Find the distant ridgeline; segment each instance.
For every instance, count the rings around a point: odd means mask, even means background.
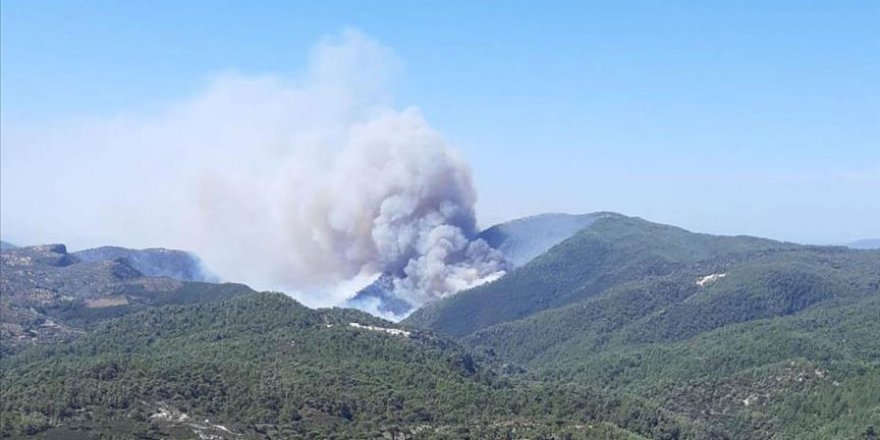
[[[96,322],[155,306],[210,301],[252,292],[247,286],[232,284],[217,284],[189,281],[194,276],[174,278],[167,275],[171,272],[185,276],[185,268],[196,268],[190,264],[196,261],[183,252],[162,250],[136,251],[118,248],[100,248],[96,250],[69,253],[63,244],[4,249],[0,255],[0,294],[0,334],[3,338],[0,351],[4,356],[33,343],[62,342],[75,338]],[[101,249],[112,250],[106,259],[96,258]],[[165,274],[164,276],[147,276],[137,268]],[[169,257],[169,262],[163,262],[161,257]]]
[[[0,433],[9,438],[144,438],[241,439],[297,438],[406,439],[877,439],[880,418],[880,251],[800,245],[750,237],[711,236],[608,212],[582,216],[539,216],[490,228],[482,236],[497,249],[506,249],[518,266],[498,280],[427,305],[397,324],[349,309],[309,309],[281,294],[257,293],[241,285],[204,283],[146,276],[125,258],[87,262],[58,245],[3,250]]]
[[[880,239],[862,239],[864,240],[859,240],[848,244],[847,246],[854,249],[861,249],[865,250],[874,249],[880,249]]]
[[[216,277],[208,273],[203,267],[198,257],[188,252],[158,248],[138,250],[110,246],[106,246],[73,252],[74,255],[84,262],[91,262],[124,259],[131,266],[145,276],[152,277],[167,277],[185,281],[203,281],[208,282],[217,281]]]

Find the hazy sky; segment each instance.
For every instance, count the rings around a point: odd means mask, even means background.
[[[71,187],[97,158],[81,140],[71,143],[63,166],[46,166],[45,175],[33,175],[53,151],[34,149],[47,132],[55,133],[54,145],[62,145],[66,134],[99,121],[145,118],[204,94],[223,75],[296,77],[306,70],[315,42],[353,27],[394,53],[394,73],[386,86],[394,108],[417,107],[428,123],[459,151],[472,170],[478,194],[477,212],[482,225],[545,211],[579,212],[611,210],[704,232],[756,235],[807,242],[842,242],[880,235],[880,1],[775,2],[434,2],[418,2],[128,1],[124,2],[3,0],[2,7],[2,235],[12,241],[64,241],[87,245],[99,236],[63,237],[29,226],[40,213],[62,219],[80,200],[59,202],[57,192],[42,192],[42,181],[71,179]],[[124,173],[105,185],[130,189]],[[87,205],[89,193],[77,193]]]

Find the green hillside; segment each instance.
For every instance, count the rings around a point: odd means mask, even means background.
[[[681,270],[695,265],[705,273],[749,255],[773,253],[777,251],[796,248],[794,245],[750,237],[722,237],[692,233],[676,227],[651,223],[643,220],[604,212],[593,224],[522,267],[496,281],[456,295],[416,311],[404,322],[409,325],[435,329],[453,336],[462,336],[498,323],[519,319],[541,311],[566,305],[595,296],[610,288],[629,281],[641,281],[648,277],[672,275]]]
[[[461,293],[419,310],[399,325],[348,309],[308,309],[283,294],[257,293],[242,285],[183,282],[142,276],[121,262],[90,264],[73,261],[57,245],[4,252],[2,358],[0,362],[0,434],[5,438],[76,439],[110,438],[259,439],[291,438],[384,439],[875,439],[880,422],[880,252],[796,245],[749,237],[717,237],[604,212],[591,225],[498,281]]]
[[[698,424],[718,428],[725,438],[859,438],[880,425],[880,278],[880,252],[848,250],[844,248],[802,246],[746,237],[716,237],[611,214],[526,265],[492,284],[468,291],[420,310],[404,323],[433,329],[462,338],[466,345],[521,365],[536,377],[587,384],[615,393],[641,396]]]
[[[542,313],[528,320],[497,326],[466,338],[467,345],[496,352],[503,358],[519,360],[541,377],[600,386],[611,392],[636,394],[698,422],[724,427],[724,431],[735,438],[852,438],[880,420],[880,330],[880,296],[872,296],[847,305],[817,308],[798,315],[751,321],[727,326],[679,341],[643,343],[631,341],[631,334],[625,331],[610,337],[595,329],[572,330],[580,320],[577,306]],[[773,433],[785,433],[792,437],[773,437]],[[747,398],[755,402],[750,405],[743,404]]]
[[[626,396],[609,396],[586,387],[563,383],[512,380],[498,374],[490,359],[476,359],[456,343],[424,332],[400,330],[392,324],[357,311],[341,309],[311,310],[280,294],[255,294],[220,302],[156,308],[102,323],[97,330],[67,345],[48,345],[2,359],[2,432],[5,437],[90,438],[113,435],[123,438],[199,438],[202,434],[230,438],[376,438],[397,433],[412,438],[618,438],[695,438],[699,435],[688,425],[654,406]]]

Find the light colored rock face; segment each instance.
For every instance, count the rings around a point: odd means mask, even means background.
[[[382,332],[387,333],[391,335],[409,337],[411,334],[411,332],[400,329],[388,328],[366,325],[361,324],[352,322],[353,323],[348,323],[350,327],[372,331]]]
[[[210,419],[206,419],[202,422],[197,421],[185,413],[167,405],[160,404],[156,412],[149,416],[154,421],[164,422],[170,425],[183,426],[188,428],[202,440],[224,440],[241,438],[241,435],[234,432],[223,425],[211,423]]]
[[[150,418],[172,422],[183,422],[189,419],[188,415],[177,410],[171,407],[162,405],[158,409],[156,413],[150,415]]]
[[[85,300],[85,306],[88,308],[101,308],[118,306],[130,304],[127,298],[123,296],[113,296],[111,297],[90,298]]]
[[[703,277],[697,280],[696,283],[698,286],[703,287],[715,282],[720,279],[725,277],[728,275],[725,273],[720,273],[716,274],[711,274]]]

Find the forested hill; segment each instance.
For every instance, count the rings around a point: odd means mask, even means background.
[[[536,259],[495,282],[417,310],[404,324],[429,328],[460,338],[466,345],[528,368],[539,376],[601,387],[611,392],[640,395],[696,423],[719,428],[726,437],[747,439],[774,438],[870,438],[880,425],[880,279],[880,252],[833,247],[804,246],[749,237],[717,237],[621,216],[606,216]]]
[[[63,244],[55,244],[5,249],[0,252],[0,347],[0,356],[6,356],[30,345],[69,341],[81,335],[98,322],[149,308],[172,304],[186,304],[213,301],[255,292],[245,285],[228,283],[220,284],[185,281],[165,277],[147,276],[134,267],[131,259],[85,259],[75,253],[69,253]]]
[[[409,325],[434,329],[451,335],[462,336],[498,323],[520,319],[541,311],[566,305],[600,294],[607,289],[625,282],[640,281],[650,277],[670,275],[688,270],[694,273],[708,275],[758,255],[766,255],[804,248],[797,245],[750,237],[726,237],[692,233],[677,227],[652,223],[644,220],[605,212],[589,226],[528,263],[498,280],[429,305],[413,313],[405,322]]]
[[[880,251],[804,246],[750,237],[718,237],[604,212],[587,227],[496,282],[456,295],[419,311],[400,326],[352,309],[309,309],[283,294],[254,292],[245,286],[196,283],[144,276],[124,260],[84,262],[59,245],[3,250],[0,380],[0,435],[6,438],[75,439],[111,438],[256,439],[284,438],[419,439],[866,439],[876,440],[880,420]]]
[[[4,436],[47,438],[317,438],[440,438],[603,438],[622,439],[649,437],[698,438],[701,431],[650,404],[625,396],[609,396],[582,386],[506,378],[498,373],[492,361],[476,359],[458,344],[422,331],[404,329],[356,310],[310,310],[281,294],[260,293],[212,303],[159,307],[105,322],[72,344],[39,346],[2,360],[2,432]]]

